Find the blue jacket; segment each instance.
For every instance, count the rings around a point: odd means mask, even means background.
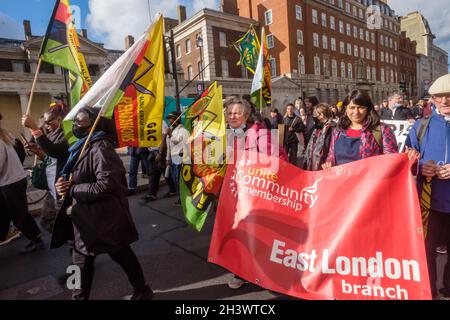
[[[416,149],[421,153],[421,159],[419,160],[420,170],[422,164],[430,160],[434,160],[439,165],[450,163],[450,122],[448,122],[441,116],[434,112],[433,111],[429,124],[422,141],[422,145],[419,145],[417,134],[420,129],[421,120],[417,120],[409,134],[407,145]],[[450,180],[442,180],[434,177],[432,181],[432,192],[431,209],[435,211],[450,213]],[[417,180],[418,184],[419,195],[420,195],[422,184],[424,178],[420,173]]]

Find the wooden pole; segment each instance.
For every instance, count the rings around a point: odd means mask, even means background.
[[[32,86],[32,87],[28,104],[27,108],[26,115],[30,115],[31,110],[31,106],[34,94],[35,88],[40,70],[41,66],[42,60],[40,57],[39,59],[37,67],[37,68]]]

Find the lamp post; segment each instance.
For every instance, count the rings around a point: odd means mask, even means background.
[[[199,70],[201,78],[202,90],[203,91],[205,90],[204,86],[204,82],[203,65],[203,49],[202,51],[203,45],[203,40],[201,36],[202,35],[199,35],[196,40],[197,47],[199,48],[200,52],[200,66]]]

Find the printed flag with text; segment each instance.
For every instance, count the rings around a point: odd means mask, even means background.
[[[226,166],[223,162],[226,145],[226,137],[224,116],[222,98],[222,89],[215,81],[189,109],[186,117],[187,129],[191,132],[191,136],[189,140],[189,154],[184,155],[180,181],[180,196],[182,206],[187,222],[198,231],[201,231],[209,212],[213,209],[216,198],[218,196],[226,170]]]

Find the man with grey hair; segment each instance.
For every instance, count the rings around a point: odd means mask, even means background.
[[[380,115],[381,120],[410,120],[410,119],[414,120],[414,117],[410,109],[404,106],[403,101],[403,97],[399,93],[395,93],[389,97],[388,102],[388,108],[382,108]]]

